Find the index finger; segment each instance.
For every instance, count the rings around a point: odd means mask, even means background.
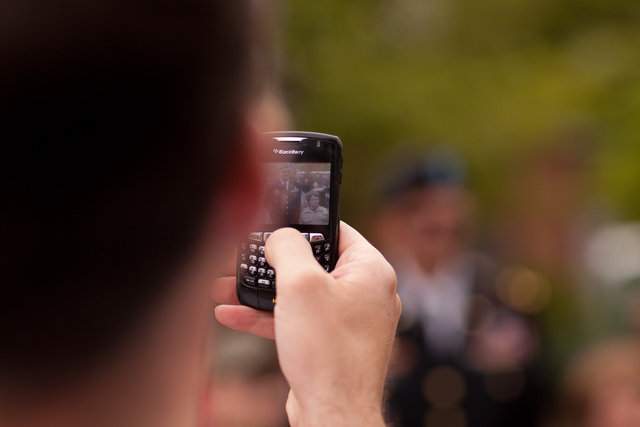
[[[339,257],[335,268],[330,274],[337,279],[343,279],[349,283],[361,283],[365,275],[369,277],[368,282],[373,277],[381,282],[390,284],[388,291],[395,294],[397,291],[397,281],[395,272],[384,256],[357,231],[346,223],[341,222],[339,248]]]
[[[230,276],[235,276],[236,274],[238,251],[237,247],[232,249],[226,257],[226,258],[222,264],[221,273],[221,277]]]
[[[356,261],[371,263],[382,262],[386,264],[387,262],[380,252],[374,247],[356,230],[345,222],[341,222],[340,227],[340,236],[338,248],[338,252],[339,256],[336,268],[337,269],[342,265]]]

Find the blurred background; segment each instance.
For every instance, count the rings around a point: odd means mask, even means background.
[[[637,116],[640,106],[640,49],[640,4],[632,0],[523,0],[516,2],[501,0],[326,0],[319,2],[294,0],[273,3],[279,8],[279,72],[282,79],[282,91],[298,128],[337,134],[344,140],[346,162],[342,214],[357,226],[364,222],[368,182],[378,171],[379,161],[400,145],[444,144],[454,147],[466,157],[473,174],[473,186],[488,213],[497,209],[494,202],[506,174],[528,151],[552,144],[557,133],[576,128],[592,134],[593,176],[587,190],[590,197],[604,199],[619,218],[640,218],[640,167],[640,150],[636,149],[640,126]]]
[[[640,168],[640,3],[633,0],[324,0],[320,2],[269,0],[259,2],[271,28],[274,59],[268,72],[289,114],[274,113],[275,120],[293,129],[338,134],[344,145],[344,175],[341,200],[341,218],[362,231],[390,260],[398,272],[400,293],[406,301],[391,369],[389,423],[398,426],[558,426],[623,427],[640,425],[640,366],[635,362],[640,318]],[[613,364],[623,367],[617,372],[605,369]]]

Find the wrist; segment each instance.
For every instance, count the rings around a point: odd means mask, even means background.
[[[300,405],[295,409],[295,416],[290,415],[292,427],[385,427],[386,425],[383,419],[381,405],[351,405],[344,401],[336,399],[336,401],[329,404],[322,404],[315,402],[310,404]]]

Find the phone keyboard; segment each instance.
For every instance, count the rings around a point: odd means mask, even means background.
[[[248,238],[239,245],[238,250],[237,285],[238,298],[242,304],[264,310],[272,310],[276,302],[275,290],[276,286],[276,272],[268,263],[265,256],[265,242],[272,233],[268,232],[254,232],[249,234]],[[332,239],[327,239],[322,233],[301,233],[310,243],[315,258],[326,271],[331,271],[335,265],[334,250],[334,243]]]

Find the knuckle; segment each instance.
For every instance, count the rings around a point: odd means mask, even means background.
[[[327,289],[326,285],[328,275],[324,270],[320,269],[320,271],[310,268],[283,275],[282,279],[279,279],[278,286],[278,291],[281,296],[308,299],[316,299]]]
[[[397,276],[395,271],[391,265],[385,260],[385,262],[380,264],[380,276],[382,280],[385,285],[388,292],[395,294],[397,293]]]
[[[402,301],[399,295],[397,294],[396,293],[395,304],[395,318],[397,322],[400,317],[402,312]]]
[[[315,284],[320,283],[327,279],[327,275],[325,271],[320,269],[312,268],[303,268],[305,269],[300,269],[293,273],[289,275],[286,280],[293,285],[303,285],[312,283]]]
[[[387,260],[380,252],[376,250],[375,256],[371,256],[369,261],[376,266],[376,275],[384,287],[384,290],[394,294],[397,292],[397,276],[395,271],[391,264]]]

